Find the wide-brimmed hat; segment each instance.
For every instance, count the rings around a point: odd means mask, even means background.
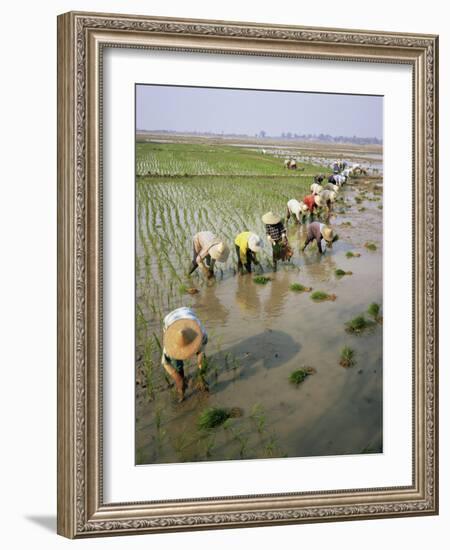
[[[262,218],[263,223],[267,224],[268,225],[274,225],[280,223],[281,219],[281,218],[272,212],[270,211],[263,215]]]
[[[177,360],[185,360],[198,352],[201,347],[203,336],[200,326],[194,319],[181,319],[171,324],[164,333],[163,343],[166,354],[171,358]]]
[[[324,205],[324,201],[322,197],[323,196],[318,195],[314,195],[314,199],[315,203],[318,207],[322,207]]]
[[[210,253],[211,258],[219,262],[226,262],[228,258],[229,254],[229,248],[226,243],[225,243],[221,241],[217,244],[212,246],[209,250],[209,255]]]
[[[253,233],[249,236],[248,242],[248,246],[250,250],[256,253],[260,252],[263,246],[263,241],[257,234]]]
[[[324,226],[321,232],[322,236],[325,240],[326,241],[331,243],[333,241],[334,235],[333,231],[330,227]]]

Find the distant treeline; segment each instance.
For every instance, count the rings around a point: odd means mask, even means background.
[[[263,130],[256,134],[251,135],[247,134],[233,133],[202,132],[192,131],[154,130],[147,130],[137,129],[136,133],[147,133],[173,135],[185,135],[232,138],[254,138],[272,140],[274,139],[312,141],[336,143],[371,144],[382,145],[382,140],[375,137],[341,136],[333,136],[329,134],[301,134],[290,132],[282,132],[281,135],[269,135]]]

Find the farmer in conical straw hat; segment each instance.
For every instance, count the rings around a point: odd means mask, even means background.
[[[163,323],[163,350],[161,362],[166,371],[174,381],[177,390],[179,402],[183,401],[186,388],[186,381],[184,371],[184,361],[196,355],[197,361],[198,369],[202,369],[204,355],[203,348],[207,344],[208,340],[207,332],[199,319],[198,319],[193,310],[187,307],[181,307],[174,310],[165,317]],[[202,379],[202,389],[207,390],[206,382]]]
[[[235,247],[238,260],[238,269],[241,274],[243,270],[244,265],[248,273],[252,273],[251,264],[260,265],[256,255],[258,253],[263,249],[263,240],[256,234],[249,231],[239,233],[235,240]]]
[[[292,256],[292,249],[289,247],[286,230],[279,216],[270,211],[262,216],[262,220],[265,225],[267,238],[272,245],[273,265],[274,272],[277,268],[277,261],[286,259],[289,261]]]
[[[334,233],[332,229],[324,224],[316,221],[308,224],[307,229],[307,237],[304,245],[302,249],[303,252],[311,241],[316,240],[318,247],[319,253],[323,254],[325,250],[322,249],[322,239],[324,239],[327,246],[331,248],[333,242],[338,237]]]
[[[208,279],[214,277],[214,268],[215,262],[226,262],[229,255],[229,246],[209,231],[202,231],[193,236],[193,256],[191,269],[189,274],[192,274],[199,266]]]

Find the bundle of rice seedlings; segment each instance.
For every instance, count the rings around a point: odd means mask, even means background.
[[[369,305],[367,312],[376,322],[380,323],[382,322],[382,318],[380,314],[380,309],[381,311],[380,305],[374,302]]]
[[[311,298],[312,300],[317,302],[330,301],[335,301],[336,299],[336,295],[332,294],[328,294],[322,291],[316,291],[311,294]]]
[[[352,225],[353,224],[349,221],[345,221],[347,222],[343,222],[339,225],[346,227],[351,227]]]
[[[350,271],[345,271],[339,268],[334,271],[336,277],[342,277],[346,275],[352,275],[352,272]]]
[[[351,348],[347,346],[344,346],[341,351],[341,354],[339,363],[342,367],[347,368],[352,367],[356,364],[355,355],[355,351]]]
[[[295,292],[309,292],[313,289],[310,287],[306,287],[303,285],[299,283],[294,283],[290,285],[290,289]]]
[[[350,259],[350,258],[359,257],[362,255],[359,253],[354,252],[350,251],[347,251],[346,253],[346,257]]]
[[[364,207],[359,207],[358,210],[359,212],[363,212],[367,209]]]
[[[377,249],[377,247],[375,243],[370,242],[366,242],[364,245],[368,250],[372,251],[376,251]]]
[[[212,429],[217,427],[224,423],[231,415],[229,410],[222,408],[215,407],[211,407],[204,410],[199,416],[197,424],[200,430],[205,430]]]
[[[360,333],[368,327],[370,326],[370,322],[362,315],[359,315],[354,318],[346,323],[346,331],[350,333],[354,333],[356,334]]]
[[[297,386],[303,382],[307,377],[308,376],[315,373],[317,371],[311,367],[303,367],[294,371],[290,374],[289,379],[290,383],[291,383]]]
[[[382,204],[378,204],[380,205],[377,205],[377,208],[381,210],[383,209],[383,205]]]
[[[266,284],[271,281],[271,278],[264,276],[257,276],[253,278],[253,281],[257,284],[265,285]]]

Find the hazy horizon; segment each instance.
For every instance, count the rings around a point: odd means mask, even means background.
[[[267,136],[280,136],[287,133],[340,136],[383,139],[383,96],[374,96],[324,93],[206,88],[137,84],[136,89],[136,128],[145,131],[165,131],[225,134],[241,134],[251,136],[265,132]]]

